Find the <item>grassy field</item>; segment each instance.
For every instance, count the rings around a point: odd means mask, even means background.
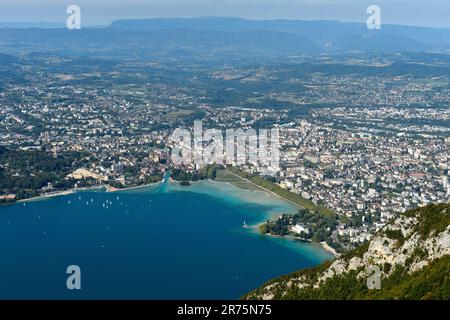
[[[305,199],[300,195],[285,189],[257,175],[251,175],[239,170],[235,168],[228,168],[228,169],[219,171],[216,180],[232,183],[234,185],[243,189],[254,188],[250,190],[264,190],[275,194],[303,208],[313,211],[313,210],[325,216],[336,216],[336,213],[328,208],[321,206],[317,206],[310,200]]]
[[[247,181],[233,174],[226,170],[218,170],[217,175],[215,180],[221,182],[226,182],[231,184],[241,189],[258,191],[262,191],[263,189],[250,182]]]
[[[166,117],[169,119],[173,120],[179,118],[180,118],[191,115],[194,111],[192,110],[182,109],[178,109],[180,110],[173,111],[166,114]]]

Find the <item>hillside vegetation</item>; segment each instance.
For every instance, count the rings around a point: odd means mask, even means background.
[[[341,300],[348,299],[450,299],[450,204],[434,204],[406,212],[378,232],[371,241],[331,262],[326,263],[316,268],[303,270],[272,280],[242,298],[247,299],[337,299]],[[374,275],[373,267],[380,269],[381,289],[369,289],[366,280]]]

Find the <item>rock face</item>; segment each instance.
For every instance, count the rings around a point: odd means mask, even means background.
[[[389,299],[419,299],[423,298],[450,299],[450,204],[439,204],[425,207],[406,212],[375,234],[371,241],[331,262],[316,268],[303,270],[271,281],[245,296],[246,299]],[[368,288],[367,280],[374,276],[374,269],[381,283],[381,290],[372,290]]]

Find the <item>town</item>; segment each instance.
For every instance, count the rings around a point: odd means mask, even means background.
[[[38,57],[20,57],[23,70],[39,70],[34,78],[19,75],[2,84],[0,95],[0,147],[3,155],[0,162],[0,201],[7,203],[36,196],[78,188],[101,186],[117,189],[159,182],[166,172],[175,169],[191,172],[199,171],[199,166],[172,163],[171,152],[174,145],[170,138],[176,128],[193,130],[194,120],[202,121],[204,129],[278,129],[280,145],[279,171],[271,172],[250,164],[239,164],[240,171],[269,178],[278,186],[337,215],[339,223],[329,233],[335,241],[351,247],[369,240],[372,234],[401,212],[431,203],[448,202],[450,198],[449,165],[450,123],[450,95],[446,87],[447,75],[433,73],[409,76],[403,74],[384,76],[369,74],[363,66],[351,66],[344,61],[339,72],[317,73],[321,65],[306,65],[302,62],[283,61],[279,67],[250,65],[225,69],[212,66],[193,66],[179,71],[179,66],[164,63],[118,62],[113,68],[103,61],[92,60],[90,64],[83,66],[84,72],[75,71],[60,56],[45,56]],[[297,235],[310,229],[309,225],[291,225],[290,231]],[[14,65],[5,64],[5,72],[13,72]],[[30,159],[40,159],[38,165],[30,163]]]

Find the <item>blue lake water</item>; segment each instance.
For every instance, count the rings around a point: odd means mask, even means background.
[[[274,214],[296,211],[291,205],[266,193],[241,190],[227,184],[212,182],[201,182],[189,187],[183,187],[168,183],[156,186],[113,193],[90,191],[13,205],[0,208],[0,299],[223,299],[235,299],[270,279],[299,269],[316,265],[331,258],[330,254],[316,245],[260,235],[252,229],[242,228],[244,220],[249,225],[257,223]],[[66,268],[70,265],[78,265],[81,269],[81,290],[68,290],[66,286]]]

